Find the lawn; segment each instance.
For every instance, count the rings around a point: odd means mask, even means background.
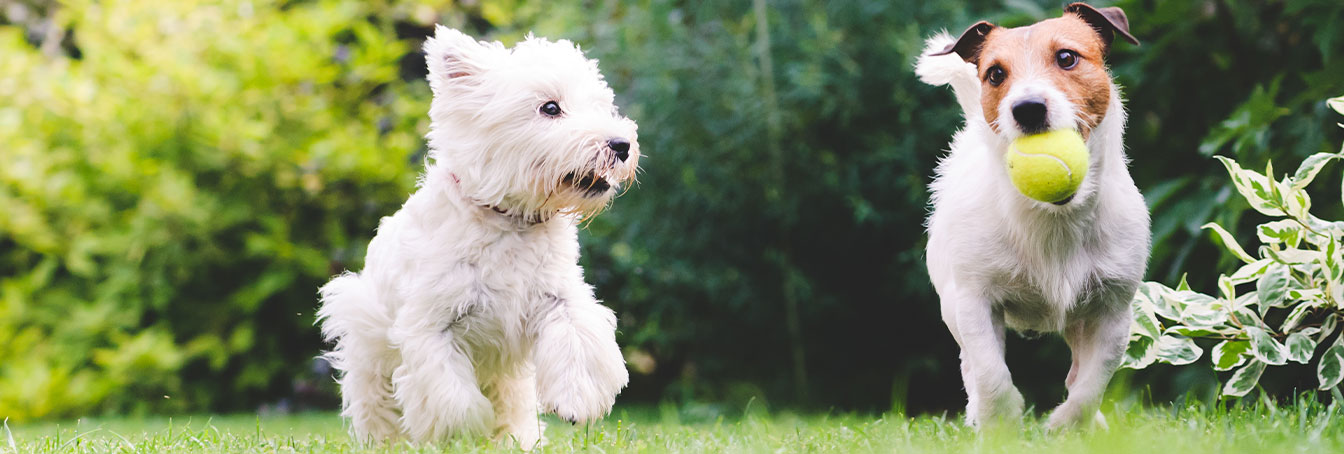
[[[1225,411],[1191,407],[1179,408],[1111,409],[1109,430],[1045,434],[1039,420],[1030,420],[1022,429],[978,435],[956,420],[935,416],[907,417],[893,416],[762,413],[736,418],[715,417],[703,408],[618,408],[610,419],[593,426],[573,426],[549,420],[548,443],[541,452],[789,452],[1014,453],[1018,452],[1193,453],[1344,453],[1344,412],[1314,404],[1279,407],[1253,406]],[[350,442],[338,417],[328,412],[293,415],[246,415],[143,418],[94,418],[75,421],[9,424],[9,431],[0,430],[0,452],[109,452],[148,453],[241,452],[358,453],[367,452],[513,452],[517,451],[478,440],[457,441],[438,446],[416,447],[401,445],[362,447]]]

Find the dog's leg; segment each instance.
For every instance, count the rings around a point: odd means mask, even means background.
[[[517,443],[518,447],[524,450],[530,450],[541,441],[544,431],[544,424],[538,417],[537,391],[535,373],[529,365],[511,373],[499,375],[484,387],[486,394],[493,404],[496,416],[495,440],[507,443]]]
[[[1073,362],[1066,383],[1068,395],[1064,403],[1052,411],[1046,426],[1052,430],[1080,424],[1089,420],[1104,427],[1105,421],[1099,410],[1101,400],[1112,375],[1121,361],[1130,328],[1130,317],[1126,305],[1113,305],[1104,309],[1097,317],[1071,321],[1064,331],[1065,338],[1072,351]]]
[[[963,379],[968,395],[967,418],[972,425],[982,428],[1000,422],[1019,423],[1024,407],[1024,399],[1014,386],[1004,358],[1005,350],[1005,328],[1002,313],[994,309],[988,301],[982,298],[964,297],[955,301],[955,328],[961,348]]]
[[[373,339],[352,334],[340,339],[335,355],[339,357],[339,367],[343,372],[339,381],[342,399],[342,415],[351,421],[352,436],[360,442],[371,442],[400,439],[401,433],[398,424],[397,402],[393,399],[391,379],[395,355],[381,338]]]
[[[391,374],[397,360],[396,352],[388,345],[386,335],[390,322],[383,314],[375,293],[365,280],[355,273],[345,273],[321,288],[322,304],[318,313],[325,339],[335,342],[335,348],[324,356],[338,372],[342,401],[342,415],[350,420],[352,436],[361,442],[394,440],[402,436],[397,422],[398,417],[397,404],[392,397]]]
[[[557,296],[548,296],[550,301],[544,301],[534,324],[536,346],[533,351],[539,397],[542,409],[574,423],[595,421],[609,413],[617,395],[628,383],[628,375],[621,352],[615,341],[616,318],[612,310],[597,303],[587,285],[577,278],[577,282]]]
[[[461,434],[470,435],[487,435],[493,423],[494,417],[492,406],[480,390],[474,368],[461,339],[450,329],[430,326],[421,319],[413,320],[409,316],[397,318],[397,343],[403,362],[393,373],[394,397],[400,404],[403,412],[401,424],[412,440],[419,442],[434,441]]]

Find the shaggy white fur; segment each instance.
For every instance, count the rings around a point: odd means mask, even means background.
[[[322,288],[319,321],[324,337],[336,347],[326,355],[339,372],[344,412],[357,439],[368,441],[408,438],[421,443],[461,435],[493,434],[529,450],[543,438],[538,409],[577,423],[603,418],[629,378],[615,338],[616,316],[596,300],[578,263],[577,221],[600,212],[637,170],[639,155],[635,123],[617,113],[612,93],[593,62],[572,43],[530,37],[510,50],[497,43],[482,43],[456,30],[440,27],[424,45],[433,95],[427,167],[418,189],[398,212],[382,220],[368,249],[364,271],[340,275]]]
[[[1145,203],[1128,172],[1122,137],[1126,117],[1118,90],[1112,84],[1107,112],[1087,140],[1091,166],[1077,194],[1063,206],[1027,199],[1012,186],[1005,168],[1004,153],[1009,142],[1022,134],[1007,110],[1009,103],[1028,95],[1045,99],[1050,108],[1049,122],[1060,127],[1076,127],[1077,107],[1045,78],[1018,80],[999,105],[1001,133],[986,122],[981,103],[981,86],[976,67],[955,54],[931,55],[956,41],[945,33],[930,38],[915,71],[926,84],[951,85],[964,112],[965,128],[955,134],[948,155],[940,162],[930,188],[933,210],[928,220],[927,267],[941,302],[942,317],[961,348],[961,368],[968,399],[967,422],[978,427],[1001,420],[1016,420],[1023,411],[1024,399],[1014,386],[1004,359],[1005,326],[1028,331],[1062,332],[1073,353],[1073,364],[1066,379],[1068,398],[1049,416],[1048,427],[1057,428],[1091,420],[1105,424],[1098,409],[1104,390],[1123,353],[1131,321],[1130,302],[1145,271],[1149,250],[1149,217]]]

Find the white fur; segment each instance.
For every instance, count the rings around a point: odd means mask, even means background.
[[[363,442],[400,438],[424,443],[455,436],[491,434],[529,450],[543,438],[538,409],[577,423],[603,418],[629,379],[616,341],[614,312],[598,303],[578,264],[577,222],[604,209],[621,184],[634,177],[639,158],[635,123],[617,114],[613,95],[595,66],[572,42],[529,38],[510,50],[498,43],[481,43],[455,30],[440,27],[425,46],[432,90],[430,155],[420,187],[396,214],[383,219],[368,249],[364,271],[340,275],[322,288],[319,318],[325,338],[336,346],[327,356],[340,372],[343,406],[354,436]],[[612,186],[597,193],[577,188],[566,176],[586,174],[602,178]],[[616,137],[630,141],[629,158],[621,161],[607,142]],[[556,119],[538,112],[545,101],[557,101],[564,113]]]
[[[927,265],[930,277],[941,300],[942,317],[961,348],[961,367],[968,398],[967,421],[976,426],[1019,419],[1024,405],[1004,361],[1004,327],[1041,332],[1062,332],[1073,353],[1073,364],[1066,380],[1068,398],[1049,416],[1049,428],[1074,425],[1090,420],[1105,424],[1098,409],[1103,392],[1122,356],[1130,326],[1130,301],[1145,271],[1149,250],[1149,216],[1143,199],[1128,172],[1122,137],[1126,117],[1118,90],[1112,87],[1107,113],[1087,140],[1091,166],[1076,196],[1062,207],[1026,198],[1010,184],[1003,157],[1007,144],[1021,134],[1006,109],[1012,100],[1031,95],[1044,97],[1050,107],[1049,122],[1056,127],[1076,127],[1076,108],[1043,78],[1020,73],[1000,106],[1001,134],[984,121],[975,67],[955,54],[932,56],[927,53],[918,60],[916,72],[926,83],[951,85],[965,113],[966,127],[956,133],[930,187],[933,209],[928,221]],[[944,49],[953,39],[944,33],[927,40],[929,50]]]

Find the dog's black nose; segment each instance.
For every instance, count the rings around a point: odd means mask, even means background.
[[[622,138],[613,138],[608,141],[608,146],[615,152],[615,156],[621,161],[625,161],[629,157],[630,142]]]
[[[1013,117],[1026,134],[1037,133],[1045,131],[1048,127],[1046,118],[1047,110],[1045,103],[1040,98],[1030,98],[1015,102],[1011,107]]]

